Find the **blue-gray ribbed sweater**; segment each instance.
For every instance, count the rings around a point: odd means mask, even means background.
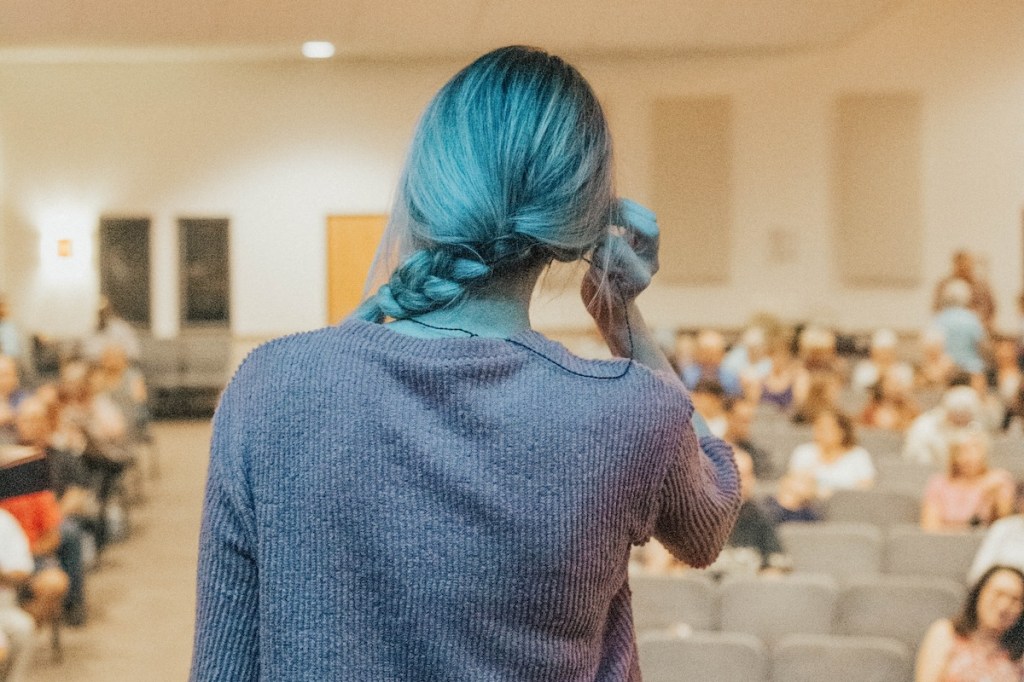
[[[737,475],[728,445],[709,437],[699,446],[689,421],[693,407],[677,380],[636,364],[620,379],[602,380],[571,374],[617,375],[626,361],[586,361],[533,331],[518,334],[509,341],[494,339],[418,339],[366,321],[348,320],[339,326],[271,341],[249,355],[223,395],[215,418],[201,535],[196,633],[191,679],[196,681],[391,680],[636,680],[639,676],[627,578],[629,547],[655,535],[683,560],[698,567],[712,562],[728,536],[739,504]]]

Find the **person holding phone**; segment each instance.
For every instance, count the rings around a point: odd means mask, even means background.
[[[191,680],[631,680],[639,677],[627,573],[630,547],[656,537],[681,560],[698,568],[712,563],[729,535],[740,503],[738,475],[730,447],[709,433],[634,303],[657,270],[658,228],[652,212],[613,193],[611,138],[600,105],[586,80],[568,62],[535,48],[508,47],[484,55],[455,75],[431,101],[417,126],[377,265],[387,277],[357,312],[338,326],[272,341],[250,354],[226,389],[215,417],[200,546],[196,635]],[[538,275],[553,261],[589,261],[582,297],[617,359],[582,360],[530,328],[529,303]]]

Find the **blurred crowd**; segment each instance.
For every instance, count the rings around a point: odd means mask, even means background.
[[[921,473],[918,485],[901,482],[900,491],[916,499],[918,524],[926,532],[988,532],[966,578],[974,588],[969,618],[939,624],[928,633],[922,656],[947,656],[957,646],[967,658],[979,653],[959,641],[979,627],[977,609],[989,608],[988,619],[1007,619],[1001,630],[1024,638],[1021,604],[1024,587],[1024,489],[1021,479],[1024,468],[1024,328],[1001,334],[994,329],[995,302],[987,283],[976,274],[971,253],[957,252],[950,275],[937,284],[929,324],[915,336],[901,336],[891,329],[876,329],[865,343],[818,324],[791,328],[768,316],[759,317],[731,343],[719,331],[708,329],[675,337],[668,353],[711,430],[734,446],[744,500],[737,524],[726,549],[708,572],[715,577],[784,575],[795,568],[778,530],[780,524],[829,522],[830,500],[842,491],[869,491],[880,486],[879,465],[901,462],[900,467]],[[632,567],[637,573],[672,574],[688,570],[654,541],[636,551]],[[1011,592],[999,608],[977,600],[992,577]],[[1024,672],[1019,649],[1010,661],[1003,646],[1000,660],[1007,664],[1011,679]],[[1024,297],[1018,303],[1024,321]]]
[[[51,629],[58,655],[60,627],[85,627],[89,616],[88,575],[100,567],[104,548],[128,535],[131,507],[142,500],[152,461],[146,383],[137,365],[139,346],[132,327],[118,317],[106,302],[100,307],[95,333],[74,343],[74,352],[63,358],[55,375],[40,372],[8,318],[7,304],[0,299],[0,560],[0,679],[8,682],[25,679],[40,630]]]

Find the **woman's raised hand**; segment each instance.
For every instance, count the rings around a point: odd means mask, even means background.
[[[649,284],[658,267],[659,231],[655,213],[631,199],[620,199],[612,218],[608,236],[595,252],[585,280],[583,292],[584,298],[590,310],[593,298],[600,298],[603,283],[612,297],[612,304],[629,305]]]

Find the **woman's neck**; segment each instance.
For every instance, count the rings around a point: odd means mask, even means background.
[[[471,335],[490,338],[507,338],[517,333],[531,328],[529,313],[530,302],[536,282],[542,268],[537,267],[518,273],[511,273],[495,280],[486,287],[472,292],[456,307],[432,311],[414,316],[410,319],[394,321],[391,326],[397,331],[419,337],[433,338]]]

